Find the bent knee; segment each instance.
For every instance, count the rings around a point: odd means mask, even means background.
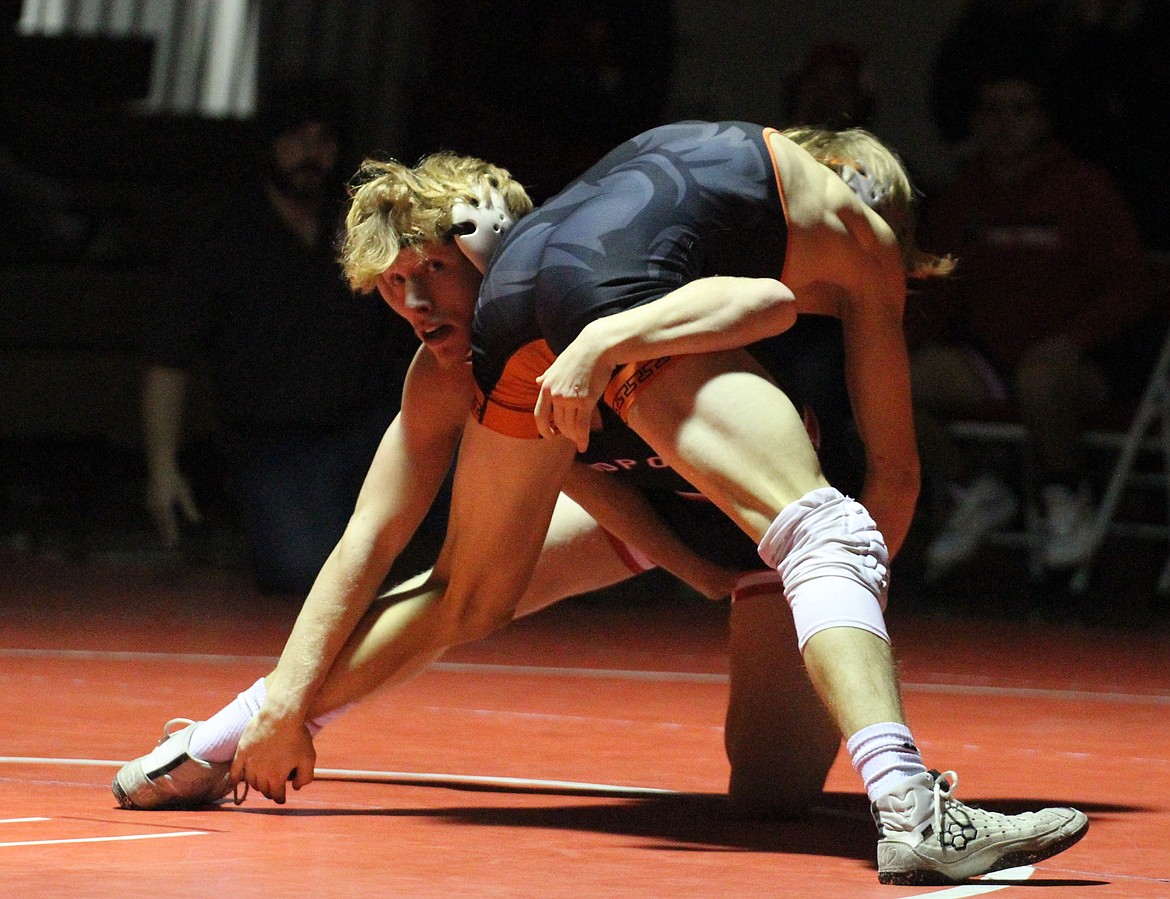
[[[503,607],[494,603],[486,603],[477,599],[475,593],[463,596],[454,596],[449,594],[444,597],[442,612],[445,630],[448,636],[447,645],[471,642],[484,638],[501,629],[513,620],[514,611],[511,606]]]
[[[852,627],[867,631],[889,642],[883,614],[889,578],[889,560],[887,547],[871,516],[861,504],[832,488],[820,488],[786,507],[770,526],[759,546],[760,558],[780,572],[802,652],[809,639],[820,631],[836,627]]]

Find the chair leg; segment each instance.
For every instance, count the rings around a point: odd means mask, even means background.
[[[1167,539],[1170,539],[1170,381],[1164,379],[1162,383],[1160,436],[1162,456],[1162,484],[1166,505],[1166,519]],[[1159,594],[1170,594],[1170,554],[1167,559],[1157,583],[1157,590]]]
[[[1104,494],[1095,514],[1089,552],[1070,580],[1070,589],[1075,593],[1083,593],[1088,587],[1092,565],[1108,530],[1130,476],[1139,451],[1155,423],[1160,419],[1161,447],[1164,479],[1170,479],[1170,336],[1163,345],[1157,364],[1145,390],[1125,439],[1119,459],[1115,464]],[[1170,559],[1157,584],[1160,592],[1170,592]],[[1170,532],[1170,480],[1166,480],[1167,527]]]
[[[1026,439],[1023,446],[1023,479],[1021,492],[1023,505],[1022,517],[1025,534],[1025,545],[1027,568],[1030,581],[1035,584],[1042,583],[1046,573],[1046,566],[1044,561],[1045,519],[1041,508],[1042,498],[1039,491],[1037,473],[1033,461],[1030,443]]]

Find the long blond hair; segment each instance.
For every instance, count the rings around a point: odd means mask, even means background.
[[[350,202],[339,259],[344,274],[352,289],[362,292],[373,290],[378,278],[394,261],[402,249],[444,241],[452,234],[452,206],[461,201],[476,205],[481,194],[493,190],[502,195],[509,213],[517,219],[531,211],[533,204],[526,191],[506,170],[476,158],[441,152],[426,157],[412,168],[394,160],[365,160],[350,183]]]
[[[873,207],[892,228],[900,246],[904,265],[909,277],[924,278],[946,276],[954,270],[955,262],[951,256],[941,257],[921,251],[916,244],[915,192],[904,166],[899,157],[870,132],[857,127],[840,131],[811,127],[793,127],[780,132],[822,163],[844,178],[847,168],[855,170],[874,184],[878,198]]]

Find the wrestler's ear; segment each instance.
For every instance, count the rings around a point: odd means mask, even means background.
[[[507,230],[515,221],[509,211],[501,193],[494,189],[480,189],[477,198],[470,202],[461,200],[452,205],[452,233],[457,246],[481,273],[486,273],[489,261]]]

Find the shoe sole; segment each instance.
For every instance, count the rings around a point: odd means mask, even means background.
[[[112,782],[111,789],[121,808],[126,809],[138,810],[136,805],[132,801],[119,782],[116,775]]]
[[[1087,818],[1080,828],[1066,835],[1043,849],[1011,852],[1001,857],[984,874],[1016,867],[1030,865],[1047,859],[1064,851],[1079,842],[1087,832],[1089,825]],[[971,877],[958,879],[947,877],[943,872],[932,869],[923,868],[902,872],[878,872],[879,883],[886,885],[915,886],[930,886],[960,884],[970,881]]]

